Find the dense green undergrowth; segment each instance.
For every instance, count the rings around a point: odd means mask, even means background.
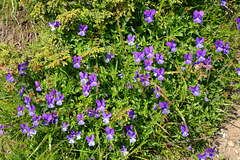
[[[91,158],[102,159],[182,159],[189,157],[196,160],[199,153],[203,154],[207,148],[214,148],[206,142],[214,134],[232,106],[227,102],[239,99],[238,95],[232,94],[239,86],[239,77],[236,68],[240,67],[239,62],[235,59],[238,50],[240,33],[235,18],[240,17],[238,1],[229,1],[225,7],[221,5],[221,1],[206,0],[201,3],[179,0],[146,2],[141,0],[131,1],[124,0],[88,1],[74,1],[70,2],[54,0],[47,1],[21,0],[18,5],[23,5],[28,11],[27,20],[34,22],[38,37],[33,44],[25,42],[26,47],[20,50],[15,49],[13,44],[0,44],[0,62],[6,69],[1,71],[0,112],[1,117],[0,126],[4,125],[3,132],[1,136],[2,158],[17,159],[87,159]],[[98,103],[97,100],[105,99],[104,113],[112,113],[108,124],[103,117],[102,110],[96,107]],[[195,10],[204,11],[203,22],[199,23],[194,22],[193,14]],[[37,127],[29,129],[33,124],[31,106],[35,106],[34,114],[41,117]],[[158,63],[156,56],[148,56],[146,47],[153,47],[153,55],[162,54],[164,63]],[[144,13],[146,9],[155,9],[156,13],[152,18],[152,22],[148,23]],[[114,128],[113,139],[106,138],[106,126]],[[144,60],[139,57],[140,63],[136,63],[135,52],[139,53],[145,51]],[[215,43],[223,39],[224,49],[220,53]],[[196,37],[204,39],[202,48],[196,48]],[[201,57],[195,54],[206,49],[205,60],[198,62]],[[61,24],[53,29],[48,24],[58,20]],[[173,41],[176,45],[176,51],[170,49],[167,43]],[[73,60],[74,56],[81,56],[80,67]],[[85,139],[91,135],[95,135],[93,147],[91,142]],[[24,106],[23,115],[19,115],[18,105]],[[187,64],[184,55],[190,54],[191,63]],[[63,95],[62,103],[56,104],[60,97],[56,91]],[[154,69],[161,69],[164,68],[164,74],[156,73]],[[80,72],[89,74],[87,78],[81,78]],[[85,87],[93,83],[97,84],[91,86],[90,90],[84,91]],[[77,132],[81,131],[81,139],[70,130]],[[191,91],[190,88],[199,85],[199,90]],[[43,119],[47,114],[52,116],[52,120]],[[122,144],[127,148],[128,154],[122,151]],[[89,27],[79,31],[80,24]],[[69,124],[66,131],[61,127],[64,127],[63,122]],[[225,52],[227,42],[229,42],[229,53]],[[10,78],[14,77],[14,81],[4,79],[6,75]],[[96,76],[97,80],[90,81],[90,76]],[[54,107],[49,103],[55,96]],[[80,119],[84,119],[85,125],[80,125]],[[76,115],[84,113],[84,118],[80,118]],[[132,131],[126,130],[131,124],[133,127]],[[183,125],[188,128],[183,135]],[[147,66],[149,59],[153,60],[152,64]],[[131,40],[128,36],[135,35],[135,39]],[[114,57],[106,57],[110,52]],[[87,79],[88,83],[86,85],[83,79]],[[26,123],[30,124],[29,128],[25,127]],[[1,5],[8,4],[5,0]],[[24,128],[29,131],[24,133]],[[193,151],[188,151],[191,146]],[[24,86],[24,92],[20,92]],[[31,101],[27,102],[29,96]]]

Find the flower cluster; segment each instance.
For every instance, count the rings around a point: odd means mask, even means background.
[[[214,149],[208,148],[207,148],[205,153],[203,155],[200,153],[196,156],[200,159],[198,160],[206,160],[207,157],[212,158],[216,155],[215,154],[216,150],[215,151],[216,146],[214,147],[212,148]]]
[[[223,44],[223,40],[219,39],[221,40],[215,42],[216,50],[216,52],[219,52],[224,51],[224,54],[228,54],[230,49],[229,44],[229,42],[225,42],[225,47]]]
[[[237,16],[236,21],[238,26],[237,26],[240,31],[240,18],[238,17]]]

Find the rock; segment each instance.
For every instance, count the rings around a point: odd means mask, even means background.
[[[238,156],[239,153],[236,149],[235,151]]]
[[[224,140],[226,136],[226,135],[224,132],[223,137]]]
[[[234,142],[233,141],[229,141],[228,144],[230,147],[234,147]]]

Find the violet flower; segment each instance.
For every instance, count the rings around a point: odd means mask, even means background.
[[[205,69],[206,67],[206,71],[207,70],[211,68],[212,67],[211,62],[211,57],[210,56],[206,59],[205,60],[204,65],[206,65]]]
[[[58,122],[58,119],[56,118],[58,118],[56,110],[54,110],[54,112],[53,110],[51,114],[52,116],[51,123],[54,124]]]
[[[204,11],[199,11],[199,13],[196,9],[193,13],[193,16],[194,20],[192,20],[196,23],[202,23],[203,22],[202,18],[204,15]]]
[[[8,73],[5,78],[7,80],[5,81],[13,82],[14,81],[14,77],[10,75],[12,74],[9,73],[9,70],[7,70]]]
[[[66,132],[69,125],[69,123],[63,122],[62,125],[62,131]]]
[[[156,68],[154,70],[154,76],[159,77],[157,79],[161,81],[165,78],[164,75],[165,68],[164,70],[163,66],[160,70]]]
[[[41,87],[38,81],[35,81],[36,91],[41,91]]]
[[[227,4],[226,0],[220,0],[221,4],[221,6],[225,6]]]
[[[36,128],[34,127],[29,128],[28,126],[28,124],[27,122],[25,126],[23,123],[19,126],[21,126],[22,132],[23,134],[27,134],[29,137],[29,138],[36,134],[36,130],[33,130]]]
[[[223,47],[224,53],[224,54],[228,54],[230,49],[229,44],[229,42],[226,42],[225,45],[224,49]]]
[[[57,101],[56,104],[57,105],[62,105],[62,100],[64,99],[64,95],[63,94],[61,95],[62,94],[58,91],[57,93],[56,91],[56,96],[57,96],[55,100]]]
[[[79,75],[80,77],[79,78],[81,79],[81,83],[85,84],[89,81],[87,80],[88,78],[88,73],[86,72],[84,73],[80,72]]]
[[[75,142],[74,138],[76,137],[76,134],[74,130],[72,128],[71,131],[66,137],[67,137],[70,144],[74,144]]]
[[[33,119],[33,126],[36,127],[39,125],[39,122],[38,122],[41,118],[41,116],[36,116],[34,113],[33,117],[32,121]]]
[[[132,131],[129,135],[130,137],[130,143],[132,143],[136,142],[136,132],[133,133]]]
[[[52,119],[53,118],[51,113],[43,113],[42,117],[43,119],[43,120],[42,124],[47,126]]]
[[[18,115],[21,116],[23,115],[23,112],[21,111],[23,111],[25,107],[23,105],[21,108],[19,104],[17,110],[18,111]]]
[[[144,86],[149,86],[150,84],[149,80],[150,74],[148,73],[147,72],[145,76],[141,74],[139,74],[140,82],[144,82],[141,84]]]
[[[216,50],[216,52],[220,52],[223,51],[224,48],[223,44],[223,40],[219,39],[221,40],[215,42]]]
[[[77,114],[77,120],[79,125],[84,125],[85,123],[83,119],[84,119],[84,113],[80,113],[82,114]]]
[[[121,152],[122,152],[123,156],[127,156],[128,154],[127,147],[126,149],[124,145],[122,145],[122,148],[124,149],[118,151]]]
[[[200,95],[199,90],[200,92],[199,87],[199,85],[197,83],[195,87],[191,87],[190,85],[189,90],[191,90],[194,96],[199,96]]]
[[[133,126],[131,124],[128,128],[128,126],[125,126],[126,132],[127,130],[127,135],[128,135],[132,134],[133,130]]]
[[[105,62],[108,63],[113,57],[114,59],[114,55],[113,54],[112,56],[110,51],[107,55],[106,53],[106,57]]]
[[[144,56],[145,56],[144,51],[142,52],[133,52],[136,64],[137,63],[139,63]]]
[[[29,97],[24,97],[25,100],[24,101],[25,105],[26,103],[26,108],[29,108],[30,106],[31,98]]]
[[[80,56],[76,57],[76,54],[73,58],[73,63],[74,63],[73,67],[76,68],[80,68],[81,64],[80,66],[80,63],[82,59],[82,57]]]
[[[153,58],[154,54],[153,53],[153,46],[149,46],[149,49],[148,47],[144,47],[144,52],[146,53],[146,57],[149,58]]]
[[[157,98],[161,97],[161,94],[158,92],[162,92],[161,91],[159,87],[156,87],[156,91],[155,88],[152,88],[152,90],[153,90],[156,97]]]
[[[240,68],[236,68],[236,71],[240,77]]]
[[[77,140],[80,140],[81,138],[81,131],[79,131],[79,132],[75,134]]]
[[[49,96],[51,96],[55,95],[57,91],[54,89],[48,89],[53,92],[49,92]]]
[[[129,114],[130,119],[133,119],[131,120],[135,119],[136,115],[134,115],[134,111],[135,110],[131,109],[127,111],[128,116]]]
[[[158,64],[163,64],[164,62],[163,57],[164,59],[164,57],[160,51],[159,54],[157,53],[154,55],[156,60]]]
[[[135,83],[139,75],[138,72],[139,72],[139,68],[135,73],[134,71],[135,75],[134,78],[133,76],[134,81]]]
[[[189,133],[188,126],[183,124],[180,128],[182,132],[182,135],[183,137],[187,137],[189,135],[188,131]]]
[[[204,46],[203,45],[204,41],[204,37],[200,37],[202,38],[200,40],[197,36],[196,40],[196,44],[197,46],[195,47],[199,48],[203,48]]]
[[[20,92],[20,96],[22,96],[26,87],[25,85],[23,88],[22,86],[22,90]]]
[[[55,97],[51,96],[50,97],[50,93],[48,97],[48,95],[47,92],[46,95],[45,99],[46,99],[48,104],[48,108],[54,108]]]
[[[207,155],[208,155],[206,151],[203,155],[200,153],[196,156],[200,159],[198,160],[206,160]]]
[[[114,128],[110,129],[108,125],[105,129],[106,131],[106,138],[110,140],[113,140]]]
[[[82,24],[80,24],[79,27],[79,31],[78,35],[83,36],[85,36],[85,33],[88,27],[87,25],[82,26]]]
[[[95,136],[92,134],[90,138],[87,136],[86,137],[87,142],[89,146],[94,146],[95,144],[94,140]]]
[[[196,52],[198,59],[199,62],[201,62],[205,60],[204,56],[206,55],[206,50],[204,49],[202,50],[197,50]]]
[[[240,31],[240,18],[238,17],[237,16],[236,21],[238,25],[239,26],[237,26]]]
[[[144,61],[145,65],[145,70],[150,71],[152,70],[152,66],[153,60],[151,58],[149,61],[145,59]]]
[[[150,12],[147,8],[144,12],[145,20],[148,22],[146,23],[150,23],[154,21],[153,18],[153,17],[156,13],[156,10],[155,9],[151,9]]]
[[[96,102],[97,103],[98,111],[104,111],[105,109],[105,105],[106,107],[105,103],[105,99],[102,99],[100,103],[100,100],[97,99]]]
[[[133,46],[134,45],[135,35],[131,36],[129,35],[127,36],[128,40],[126,40],[130,43],[127,43],[131,46]]]
[[[94,116],[96,119],[100,117],[100,113],[98,111],[98,107],[96,107],[94,112]]]
[[[102,118],[104,123],[107,124],[109,123],[109,120],[112,115],[112,113],[105,114],[107,113],[103,112],[102,113]]]
[[[192,60],[191,56],[191,53],[187,53],[189,54],[184,54],[185,62],[185,64],[191,64],[192,63],[191,58]]]
[[[53,23],[49,22],[49,26],[51,27],[51,31],[54,31],[56,26],[57,27],[58,27],[62,24],[58,22],[60,21],[59,20],[55,21],[51,22]]]
[[[90,86],[93,87],[97,86],[98,85],[97,80],[97,76],[92,73],[91,74],[89,77]]]
[[[206,151],[209,155],[209,158],[213,158],[215,155],[214,151],[215,152],[217,151],[215,149],[216,147],[216,146],[212,148],[214,149],[208,148],[206,150]]]
[[[170,101],[169,103],[167,101],[165,102],[159,102],[159,107],[161,108],[162,112],[162,114],[168,114],[170,111],[170,106],[168,107],[168,103],[169,105],[170,105]]]
[[[117,75],[121,78],[123,78],[123,72],[120,74]]]
[[[85,112],[88,114],[88,117],[94,116],[95,115],[95,111],[93,110],[87,109],[87,107]]]
[[[35,107],[36,106],[31,105],[33,106],[29,106],[28,111],[29,109],[29,116],[33,116],[34,115]]]
[[[3,135],[3,130],[2,130],[4,127],[4,125],[1,125],[0,130],[0,135]]]
[[[84,85],[82,85],[82,89],[83,93],[84,96],[88,96],[91,88],[92,87],[88,84]]]
[[[170,46],[171,52],[176,52],[177,50],[176,46],[178,45],[176,44],[175,43],[173,39],[171,42],[167,42],[166,44],[169,48]]]

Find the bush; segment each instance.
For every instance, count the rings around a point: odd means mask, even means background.
[[[230,86],[230,82],[240,81],[235,68],[240,66],[235,58],[239,44],[239,33],[235,20],[239,15],[235,12],[239,5],[235,0],[222,8],[219,1],[207,1],[202,4],[194,2],[189,3],[185,1],[153,2],[116,0],[103,2],[97,1],[72,2],[49,0],[51,1],[26,1],[22,0],[19,5],[26,4],[32,19],[36,20],[36,25],[38,29],[38,39],[26,47],[21,51],[17,50],[12,46],[1,44],[0,63],[10,70],[9,75],[2,71],[2,86],[5,86],[1,92],[3,99],[1,106],[1,112],[4,136],[0,137],[4,140],[3,146],[7,146],[3,154],[8,150],[11,151],[2,157],[24,159],[30,158],[47,159],[83,158],[112,159],[128,158],[133,159],[152,159],[189,157],[196,158],[198,153],[204,153],[207,147],[214,147],[206,145],[205,140],[215,132],[223,120],[228,109],[228,101],[238,97],[228,97],[229,92],[226,88],[239,88],[239,83]],[[193,15],[194,10],[204,11],[203,22],[199,23],[194,22]],[[202,39],[203,48],[196,48],[196,37]],[[157,13],[147,18],[146,10],[156,9]],[[59,20],[60,24],[55,23],[55,28],[51,30],[48,23]],[[224,44],[218,48],[217,43],[222,40]],[[21,105],[25,107],[21,116]],[[188,146],[193,147],[193,151],[189,151]],[[13,75],[15,81],[9,82]],[[186,59],[192,62],[186,65]],[[201,54],[205,49],[206,55]],[[227,42],[230,48],[228,53]],[[224,51],[218,52],[222,47]],[[10,78],[5,81],[5,77]]]

